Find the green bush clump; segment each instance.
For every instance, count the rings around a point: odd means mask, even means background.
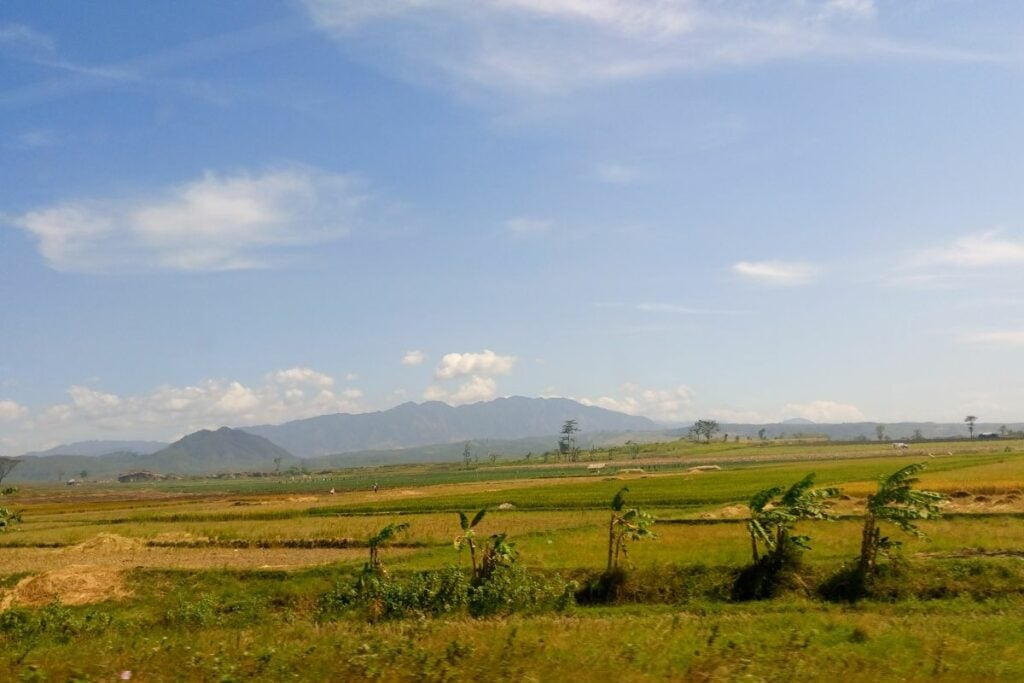
[[[468,604],[470,614],[477,617],[503,615],[545,607],[563,610],[572,604],[575,584],[565,585],[555,581],[546,581],[531,574],[521,565],[513,564],[495,568],[486,579],[470,589]]]
[[[410,616],[446,614],[460,610],[466,606],[468,600],[469,580],[459,567],[449,567],[441,570],[415,574],[405,579],[372,572],[367,572],[360,576],[355,585],[339,584],[318,599],[316,610],[316,618],[321,621],[332,620],[348,610],[363,609],[370,620],[406,618]]]

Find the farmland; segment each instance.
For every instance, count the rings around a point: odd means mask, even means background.
[[[840,676],[845,680],[1024,679],[1024,648],[1017,637],[1024,619],[1024,441],[917,443],[901,454],[882,444],[773,443],[647,444],[633,459],[616,452],[594,452],[578,464],[507,461],[465,469],[449,465],[421,465],[256,478],[179,480],[140,484],[87,482],[78,487],[26,485],[4,502],[22,514],[22,523],[0,537],[0,581],[7,610],[0,614],[0,679],[108,680],[127,670],[140,680],[321,680],[367,677],[388,680],[550,679],[597,666],[621,680],[783,680]],[[452,548],[460,529],[457,513],[489,509],[477,529],[481,542],[493,534],[506,533],[536,595],[509,609],[458,603],[449,609],[403,605],[390,611],[387,585],[369,609],[352,592],[367,557],[367,539],[391,523],[409,526],[380,548],[390,586],[412,585],[456,565],[469,573],[469,554]],[[796,481],[814,471],[817,485],[841,487],[829,520],[799,522],[796,530],[812,538],[801,562],[800,585],[769,600],[739,601],[730,596],[731,583],[750,560],[746,504],[757,490]],[[920,521],[921,537],[908,536],[874,594],[855,602],[825,600],[818,588],[857,556],[866,498],[880,477],[916,461],[928,463],[917,486],[947,495],[941,518]],[[606,568],[609,504],[623,486],[629,503],[653,515],[655,539],[630,543],[626,573],[615,595],[596,600],[584,590]]]

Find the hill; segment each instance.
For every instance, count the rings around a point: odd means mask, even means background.
[[[247,432],[264,437],[302,459],[349,452],[393,450],[463,442],[469,440],[515,440],[533,437],[555,437],[566,420],[575,419],[582,432],[654,431],[660,427],[649,419],[585,405],[569,399],[512,397],[454,407],[441,402],[405,403],[389,410],[360,414],[334,414],[293,421],[278,425],[263,425],[240,428]]]
[[[203,430],[193,433],[154,453],[146,454],[119,452],[93,456],[73,455],[21,456],[22,463],[9,476],[9,481],[63,481],[69,478],[112,478],[126,472],[144,470],[166,474],[208,474],[243,471],[274,471],[279,464],[274,460],[280,457],[280,468],[284,469],[301,462],[283,449],[264,438],[238,430],[224,427],[215,431]]]
[[[28,456],[48,457],[57,455],[78,456],[97,456],[118,453],[133,453],[147,455],[168,447],[167,442],[149,441],[95,440],[62,444],[46,450],[26,453],[23,455]]]

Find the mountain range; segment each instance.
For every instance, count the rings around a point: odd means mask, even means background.
[[[419,404],[408,402],[388,410],[361,414],[334,414],[293,421],[278,425],[263,425],[240,428],[250,433],[265,437],[300,458],[305,458],[367,450],[391,450],[438,444],[459,443],[469,440],[508,440],[532,437],[549,437],[558,434],[566,420],[575,419],[581,432],[655,431],[660,426],[648,418],[629,415],[593,406],[586,406],[570,399],[510,397],[454,407],[436,400]]]
[[[129,471],[147,470],[167,474],[208,474],[243,471],[268,471],[298,467],[314,470],[359,465],[448,461],[460,459],[464,445],[469,442],[472,454],[482,458],[491,453],[514,456],[543,452],[557,447],[558,434],[566,420],[576,420],[581,431],[576,442],[581,447],[617,445],[631,439],[641,443],[685,438],[688,428],[669,429],[649,419],[585,405],[568,399],[513,397],[455,407],[439,402],[405,403],[388,410],[361,414],[332,414],[271,425],[201,430],[170,444],[152,441],[84,441],[19,456],[22,462],[10,475],[9,481],[52,481],[81,476],[108,478]],[[798,418],[770,424],[721,423],[717,438],[758,437],[762,431],[767,438],[817,437],[841,440],[877,440],[880,425],[885,440],[910,440],[918,431],[923,438],[967,437],[966,424],[925,422],[820,424]],[[976,423],[975,432],[1021,431],[1023,424]]]

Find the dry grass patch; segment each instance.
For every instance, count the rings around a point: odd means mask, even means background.
[[[26,577],[20,581],[0,599],[0,611],[16,606],[34,607],[47,605],[56,601],[68,605],[81,605],[123,599],[131,596],[131,592],[125,585],[122,571],[108,566],[75,564],[50,570],[38,575]]]

